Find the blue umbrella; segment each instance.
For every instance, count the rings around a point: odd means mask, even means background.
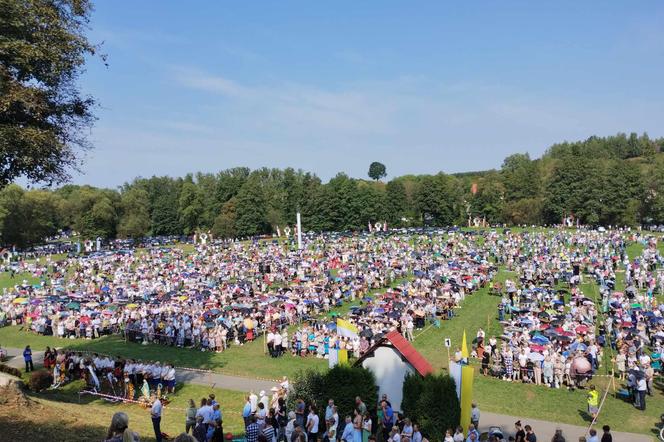
[[[587,348],[588,347],[584,344],[579,342],[575,342],[570,345],[570,350],[573,351],[585,351]]]
[[[550,341],[546,336],[542,335],[536,335],[530,340],[534,343],[541,345],[545,345],[550,343]]]
[[[336,330],[337,328],[337,326],[335,322],[329,322],[326,327],[331,330]]]

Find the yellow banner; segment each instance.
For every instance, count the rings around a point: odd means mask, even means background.
[[[338,317],[336,322],[337,328],[337,332],[340,336],[347,337],[356,337],[358,333],[358,329],[354,325],[347,321],[339,318]]]
[[[463,334],[461,352],[462,358],[467,359],[469,358],[469,354],[468,349],[466,335],[466,331],[464,330]]]
[[[341,349],[339,350],[338,351],[338,363],[341,364],[348,364],[348,351],[345,349]]]
[[[462,367],[461,384],[461,416],[460,423],[466,436],[468,435],[468,429],[471,422],[472,397],[474,368],[466,365]]]

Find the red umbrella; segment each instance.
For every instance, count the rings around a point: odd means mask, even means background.
[[[90,317],[88,316],[81,316],[79,320],[80,320],[81,323],[86,324],[90,323]]]
[[[584,334],[588,332],[588,327],[584,325],[579,325],[581,326],[576,327],[575,331],[580,334]]]

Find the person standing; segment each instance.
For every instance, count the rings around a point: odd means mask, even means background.
[[[515,423],[516,434],[515,432],[515,442],[525,442],[526,433],[522,427],[521,421],[520,420]]]
[[[310,412],[307,418],[306,428],[307,432],[307,442],[315,442],[318,440],[319,422],[319,418],[316,412],[316,408],[312,405],[310,407]]]
[[[368,442],[369,438],[369,437],[372,433],[372,420],[370,415],[368,411],[366,412],[365,412],[363,416],[362,429],[362,441],[364,442]],[[420,441],[415,441],[418,442],[422,442]],[[414,427],[417,428],[417,426]]]
[[[334,403],[333,399],[328,399],[328,404],[325,410],[325,420],[327,428],[329,429],[333,417],[334,411]]]
[[[194,428],[196,424],[196,415],[197,409],[194,400],[190,398],[189,405],[186,411],[185,430],[185,434],[189,434],[190,429]]]
[[[610,432],[610,426],[606,425],[604,425],[603,428],[603,436],[602,434],[601,442],[613,442],[612,436]]]
[[[385,442],[390,438],[390,434],[394,423],[394,413],[391,407],[386,399],[383,399],[381,403],[382,415],[383,438]]]
[[[245,404],[243,408],[242,414],[244,422],[245,429],[245,431],[247,427],[251,422],[251,416],[253,415],[251,401],[249,395],[248,397],[247,395]]]
[[[156,442],[162,442],[162,435],[161,431],[160,426],[162,411],[162,404],[159,398],[155,396],[155,399],[151,408],[151,416],[154,430],[155,434]]]
[[[599,438],[597,434],[597,432],[594,428],[589,430],[589,435],[588,442],[599,442]]]
[[[594,421],[597,416],[598,412],[599,400],[599,394],[596,389],[594,385],[590,385],[588,395],[587,394],[588,412]]]
[[[526,434],[525,438],[526,442],[537,442],[537,438],[535,434],[530,425],[525,425],[524,429],[525,429]]]
[[[479,430],[480,412],[480,411],[476,403],[472,403],[471,414],[471,422],[477,430],[478,428]]]
[[[24,360],[26,369],[26,373],[32,371],[34,371],[34,367],[32,357],[32,351],[29,345],[27,345],[24,350],[23,353]]]
[[[647,410],[646,409],[646,404],[647,382],[645,376],[641,376],[637,381],[637,389],[636,387],[637,392],[639,405],[638,408],[643,411]]]
[[[256,418],[254,414],[250,418],[250,424],[246,427],[245,432],[245,436],[246,442],[257,442],[259,433],[260,433],[258,425],[256,422]]]

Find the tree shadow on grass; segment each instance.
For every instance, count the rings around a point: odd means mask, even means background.
[[[578,410],[578,413],[581,418],[585,421],[588,422],[592,422],[593,419],[591,415],[585,410]]]
[[[38,417],[30,418],[30,409],[25,409],[25,415],[17,413],[11,416],[0,414],[0,439],[9,441],[20,440],[39,442],[49,442],[58,441],[79,442],[94,440],[103,440],[106,436],[108,428],[100,425],[86,424],[71,421],[62,416],[46,415],[42,411]]]

